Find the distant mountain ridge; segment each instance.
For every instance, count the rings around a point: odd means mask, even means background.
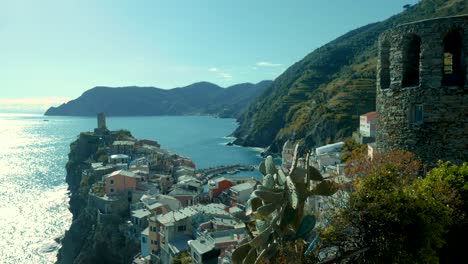
[[[98,86],[86,91],[79,97],[57,107],[50,107],[45,113],[46,116],[92,116],[99,112],[103,112],[110,116],[141,116],[164,115],[214,115],[222,117],[238,117],[241,111],[267,87],[273,81],[262,81],[256,84],[248,83],[239,84],[224,88],[212,83],[206,82],[199,82],[183,87],[168,89],[163,89],[152,87],[139,87],[135,86],[114,88],[110,87]]]

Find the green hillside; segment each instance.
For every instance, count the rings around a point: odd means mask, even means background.
[[[241,145],[265,147],[270,146],[270,151],[277,152],[282,146],[283,142],[295,133],[297,139],[301,139],[309,147],[320,145],[349,136],[358,126],[360,114],[375,110],[375,88],[378,36],[385,30],[400,24],[430,18],[455,15],[468,13],[468,0],[423,0],[417,4],[384,21],[367,25],[352,31],[317,49],[289,68],[270,85],[257,100],[253,101],[239,119],[240,126],[233,135],[237,137],[236,143]]]

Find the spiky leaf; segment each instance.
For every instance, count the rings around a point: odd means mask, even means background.
[[[281,168],[280,170],[279,168],[277,175],[277,181],[278,185],[283,186],[284,186],[284,185],[286,181],[286,176]]]
[[[266,161],[262,161],[259,166],[259,170],[263,175],[267,175],[266,171],[265,162]]]
[[[262,185],[265,187],[270,189],[274,187],[275,183],[274,177],[270,174],[266,174],[268,175],[264,176]]]
[[[257,231],[259,232],[263,232],[268,226],[268,222],[263,220],[255,220],[255,226]]]
[[[257,190],[266,191],[272,191],[272,188],[268,188],[262,185],[257,185]]]
[[[277,207],[275,204],[270,204],[272,203],[265,205],[258,208],[256,212],[258,214],[263,216],[267,216],[271,214]]]
[[[277,169],[274,162],[273,158],[270,154],[265,160],[265,165],[266,173],[269,174],[273,175],[273,174],[277,173]]]
[[[305,168],[296,166],[291,172],[290,176],[291,178],[294,183],[304,183],[304,179],[305,179],[307,175],[307,171]]]
[[[253,261],[255,261],[257,257],[257,253],[255,248],[251,248],[244,260],[243,263],[244,264],[250,264],[255,262]]]
[[[284,228],[286,226],[292,222],[295,217],[295,215],[297,212],[289,205],[287,205],[284,210],[283,214],[281,216],[280,223],[279,225]]]
[[[308,166],[308,176],[309,180],[317,181],[321,181],[323,180],[323,176],[321,174],[316,168],[312,166]]]
[[[331,181],[326,180],[321,182],[314,187],[314,189],[312,189],[311,194],[316,195],[326,196],[330,196],[334,194],[338,189],[337,184]]]
[[[306,215],[302,220],[302,221],[296,233],[296,238],[305,238],[306,235],[314,228],[316,223],[316,219],[315,216],[311,215]]]
[[[260,249],[264,248],[268,243],[271,235],[272,229],[272,227],[270,226],[267,228],[259,234],[249,242],[250,245],[255,248]]]
[[[232,254],[232,258],[231,259],[233,264],[242,264],[244,259],[245,259],[251,249],[251,247],[249,243],[241,245],[240,246],[236,248]]]
[[[299,199],[296,188],[290,176],[289,175],[286,179],[286,182],[288,190],[288,196],[289,202],[294,210],[295,209],[298,207]]]
[[[262,199],[266,204],[271,203],[278,203],[282,202],[283,197],[283,193],[282,192],[278,192],[266,191],[257,190],[253,192],[254,195]]]
[[[256,211],[257,209],[263,205],[262,200],[258,197],[254,196],[249,199],[247,204],[248,206],[246,212],[247,215],[249,215]]]
[[[273,259],[278,252],[278,244],[275,242],[272,243],[266,248],[262,250],[260,254],[258,256],[255,262],[255,264],[260,263],[265,263],[265,260],[269,260]]]

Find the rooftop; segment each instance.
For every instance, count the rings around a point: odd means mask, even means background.
[[[194,196],[198,195],[198,192],[195,190],[188,190],[179,186],[174,186],[173,190],[169,192],[169,195],[173,196],[184,195],[190,196]]]
[[[209,182],[218,183],[224,181],[228,181],[232,182],[233,181],[227,178],[222,176],[222,177],[217,178],[209,180]]]
[[[106,175],[105,177],[107,178],[109,177],[113,177],[118,175],[126,177],[138,178],[142,177],[135,173],[128,171],[122,170],[118,170]]]
[[[210,251],[214,248],[214,244],[212,240],[206,239],[200,237],[195,240],[192,240],[188,241],[188,242],[192,248],[194,248],[199,255],[201,255]]]
[[[212,203],[207,205],[195,205],[183,208],[173,211],[167,213],[163,215],[157,216],[157,220],[161,223],[166,225],[170,225],[176,222],[196,215],[200,213],[205,215],[225,217],[230,217],[231,215],[225,210],[226,206],[222,204]]]
[[[146,209],[137,209],[139,210],[134,210],[131,212],[132,216],[132,217],[139,218],[139,219],[144,218],[152,214],[151,213],[151,212]]]
[[[110,158],[111,159],[128,159],[129,157],[128,155],[122,154],[113,154],[115,155],[111,155]]]
[[[177,254],[187,249],[188,247],[188,241],[189,241],[193,238],[187,235],[183,235],[171,240],[171,241],[168,245],[169,249],[175,254]]]
[[[131,141],[115,141],[114,140],[113,145],[127,145],[132,146],[136,143],[135,142]]]
[[[375,111],[373,112],[369,112],[361,115],[361,117],[366,117],[368,119],[372,119],[376,117],[377,117],[377,113]]]
[[[338,143],[329,144],[316,148],[315,152],[317,153],[315,154],[321,154],[327,152],[335,151],[342,150],[340,149],[344,146],[344,142],[336,142]]]
[[[167,214],[157,216],[157,220],[161,223],[166,225],[169,224],[173,224],[178,221],[191,217],[197,214],[198,213],[197,209],[196,211],[192,205],[191,207],[187,207],[174,211],[166,213]]]
[[[233,191],[239,192],[242,191],[252,189],[254,188],[256,183],[254,182],[246,182],[241,184],[233,186],[230,189]]]

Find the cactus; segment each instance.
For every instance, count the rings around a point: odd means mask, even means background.
[[[248,202],[247,215],[251,216],[251,220],[245,224],[249,235],[233,253],[232,258],[232,263],[262,263],[268,260],[273,260],[281,247],[285,254],[297,252],[287,252],[287,244],[293,244],[300,239],[305,241],[315,226],[316,220],[314,215],[304,215],[304,205],[307,198],[313,195],[319,195],[328,196],[332,195],[338,190],[334,182],[325,180],[317,169],[309,165],[310,152],[306,154],[304,166],[298,165],[298,145],[296,145],[291,169],[288,174],[281,169],[276,168],[272,157],[268,156],[259,166],[259,170],[264,176],[263,181],[252,194]],[[311,190],[310,181],[315,181],[319,183]]]

